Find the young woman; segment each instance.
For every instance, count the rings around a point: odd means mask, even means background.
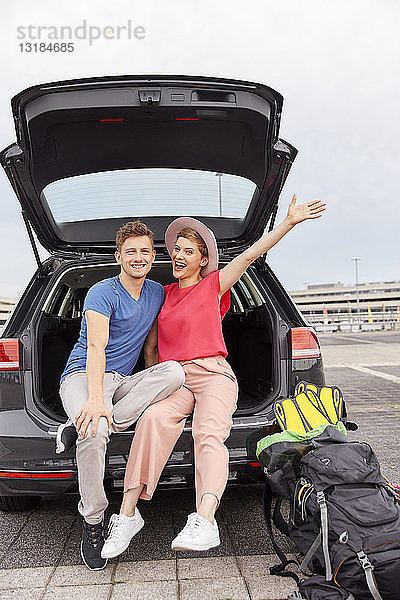
[[[158,348],[160,362],[172,359],[180,362],[186,375],[184,387],[165,399],[148,407],[137,423],[126,470],[123,499],[120,514],[111,516],[109,535],[101,552],[104,558],[116,557],[127,548],[133,536],[140,530],[144,523],[136,506],[138,499],[151,499],[161,473],[184,427],[186,419],[193,411],[192,431],[194,440],[196,500],[197,512],[189,515],[186,526],[171,543],[174,550],[205,550],[220,545],[219,532],[214,516],[227,482],[228,470],[228,451],[224,443],[228,436],[232,425],[232,415],[235,410],[238,390],[235,376],[226,359],[227,352],[223,337],[221,322],[229,307],[229,290],[254,261],[272,247],[297,224],[305,220],[319,218],[325,209],[325,204],[318,200],[297,206],[294,195],[286,219],[219,271],[217,245],[213,234],[203,223],[188,217],[180,218],[171,223],[166,232],[166,245],[172,259],[173,275],[178,281],[165,287],[165,301],[158,318],[158,341],[154,332],[154,352]]]

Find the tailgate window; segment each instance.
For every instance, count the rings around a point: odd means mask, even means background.
[[[139,217],[187,215],[192,216],[200,215],[208,217],[243,218],[246,214],[257,187],[255,183],[243,177],[224,173],[186,169],[148,168],[118,170],[92,173],[59,180],[51,183],[45,187],[42,193],[42,200],[46,201],[55,220],[58,223],[123,217],[134,214]]]

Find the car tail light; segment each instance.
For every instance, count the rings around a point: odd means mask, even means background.
[[[317,336],[312,328],[304,327],[300,327],[291,329],[291,334],[292,360],[299,359],[315,358],[313,359],[321,358],[321,352]]]
[[[17,339],[0,339],[0,371],[14,371],[20,369],[20,363],[19,340]]]
[[[28,472],[0,471],[0,477],[7,478],[20,478],[25,479],[29,478],[42,479],[55,479],[68,478],[73,475],[73,471],[61,472],[60,471],[54,472]]]
[[[252,467],[260,467],[260,463],[258,462],[249,462],[249,465]]]

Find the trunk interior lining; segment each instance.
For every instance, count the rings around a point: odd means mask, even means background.
[[[242,308],[247,299],[242,289],[247,280],[247,289],[252,293],[249,283],[250,277],[246,274],[235,290],[241,301],[239,306],[235,299],[235,294],[231,294],[231,307],[223,321],[223,330],[228,352],[228,360],[237,376],[239,387],[238,409],[242,414],[255,412],[274,391],[273,376],[273,356],[272,323],[269,311],[265,304],[259,304],[260,296],[253,302],[247,301],[247,308]],[[45,306],[51,310],[42,313],[38,326],[38,351],[40,380],[39,387],[39,396],[48,411],[62,421],[66,418],[58,392],[59,380],[69,355],[79,335],[83,302],[88,289],[95,281],[115,274],[117,268],[113,265],[113,269],[97,269],[96,277],[92,271],[88,277],[90,284],[86,287],[85,277],[68,272],[53,293],[54,300]],[[154,266],[151,272],[151,277],[163,284],[171,282],[170,267],[164,265],[159,267]],[[143,351],[133,372],[144,368]],[[62,288],[61,296],[71,295],[69,301],[64,304],[59,296]]]

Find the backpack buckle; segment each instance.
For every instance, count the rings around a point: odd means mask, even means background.
[[[343,531],[341,535],[339,537],[339,542],[343,544],[347,544],[349,538],[349,534],[347,530],[345,531]]]
[[[368,555],[366,555],[364,551],[357,552],[357,556],[362,567],[365,571],[370,570],[374,570],[374,567],[370,561]]]

